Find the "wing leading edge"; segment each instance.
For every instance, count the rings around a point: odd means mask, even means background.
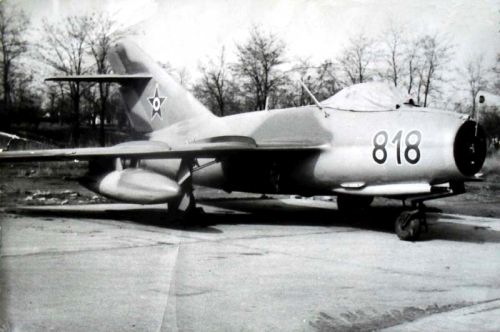
[[[58,161],[71,160],[85,160],[97,158],[126,158],[149,159],[170,159],[193,158],[214,158],[239,153],[264,153],[275,152],[292,153],[302,151],[319,151],[326,148],[327,144],[319,142],[317,143],[299,143],[295,142],[287,143],[279,143],[257,144],[251,137],[234,136],[229,137],[215,137],[176,146],[170,146],[164,142],[156,141],[138,141],[128,142],[109,147],[100,147],[82,148],[11,151],[0,152],[0,162]]]

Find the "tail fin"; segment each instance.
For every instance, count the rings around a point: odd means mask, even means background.
[[[129,118],[134,129],[140,132],[151,132],[171,125],[180,121],[195,117],[211,115],[213,114],[197,100],[194,96],[167,74],[163,68],[146,54],[136,45],[129,41],[122,41],[116,45],[110,54],[110,63],[115,74],[124,75],[147,75],[153,77],[148,80],[127,80],[123,82],[120,91],[127,107]]]

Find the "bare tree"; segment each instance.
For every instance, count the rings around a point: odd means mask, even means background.
[[[97,84],[82,90],[81,96],[82,100],[80,108],[81,118],[82,124],[86,119],[88,124],[92,129],[96,128],[98,117],[101,121],[100,114],[101,116],[100,101],[101,103],[99,87]]]
[[[43,22],[43,32],[44,36],[43,41],[40,45],[40,49],[39,56],[42,61],[50,66],[57,72],[66,75],[81,75],[87,73],[89,69],[86,63],[86,49],[91,20],[88,16],[71,16],[63,19],[57,24],[50,24],[46,21]],[[69,82],[69,93],[71,98],[73,111],[73,144],[78,147],[80,136],[80,101],[82,92],[81,87],[79,82]]]
[[[405,43],[403,60],[407,79],[405,83],[407,90],[408,94],[412,94],[414,91],[414,87],[417,86],[417,89],[420,90],[421,84],[419,78],[420,69],[422,66],[422,58],[423,58],[420,45],[419,39],[412,39],[414,40],[409,40]],[[420,94],[421,93],[417,93],[417,100]]]
[[[493,68],[492,67],[492,72],[494,76],[493,90],[496,91],[497,94],[500,94],[500,53],[497,53],[496,60],[496,62]]]
[[[191,83],[191,75],[188,69],[189,68],[183,67],[176,71],[179,84],[184,87],[187,88],[189,88]]]
[[[294,106],[296,107],[310,104],[311,101],[309,96],[299,81],[301,81],[307,86],[309,90],[315,93],[321,83],[317,80],[316,73],[316,67],[311,62],[309,58],[299,58],[296,63],[292,68],[288,76],[287,84],[282,88],[281,97],[281,104],[287,107]]]
[[[164,62],[158,61],[158,64],[176,81],[182,86],[186,88],[189,88],[191,76],[189,70],[185,67],[180,68],[176,68],[169,62]]]
[[[348,46],[343,51],[338,61],[350,84],[362,83],[370,79],[371,74],[370,71],[370,67],[376,59],[377,55],[375,49],[375,44],[374,40],[368,38],[362,33],[350,38]]]
[[[230,81],[230,74],[225,59],[225,51],[223,47],[217,60],[209,60],[208,65],[202,65],[200,69],[202,76],[199,82],[195,86],[194,88],[196,96],[198,97],[208,104],[212,112],[223,116],[227,114],[227,110],[231,103],[231,99],[234,94],[234,89],[233,82]]]
[[[333,95],[343,88],[341,80],[339,78],[338,70],[332,61],[325,60],[316,68],[317,83],[316,87],[314,91],[315,95],[319,100],[327,98]]]
[[[19,72],[10,80],[11,90],[12,95],[11,98],[12,105],[14,105],[17,107],[21,107],[25,105],[31,101],[30,95],[32,95],[32,91],[28,87],[30,83],[31,83],[33,79],[33,75],[31,73],[23,72]]]
[[[90,29],[88,35],[88,41],[90,52],[95,60],[96,70],[98,74],[107,74],[111,71],[108,59],[109,52],[116,42],[130,32],[118,26],[117,22],[108,15],[104,14],[98,14],[100,15],[95,15],[90,18]],[[99,98],[99,117],[100,121],[99,128],[99,141],[101,146],[105,146],[105,121],[107,114],[106,110],[110,94],[111,83],[98,82]]]
[[[383,47],[383,51],[382,56],[386,67],[383,76],[390,81],[397,87],[401,80],[403,75],[403,71],[404,67],[403,62],[403,55],[404,43],[403,30],[395,25],[391,24],[390,28],[384,32],[382,45]],[[410,67],[411,65],[412,60],[410,60]]]
[[[263,109],[266,104],[266,100],[269,95],[276,90],[283,80],[284,76],[277,67],[284,62],[284,55],[285,47],[284,43],[273,34],[267,34],[263,32],[258,28],[254,27],[247,42],[243,44],[237,45],[237,53],[238,61],[233,67],[237,76],[243,80],[242,90],[249,98],[251,107],[255,109]]]
[[[279,94],[278,103],[280,107],[294,107],[312,104],[312,101],[309,95],[298,81],[302,81],[317,99],[321,100],[329,97],[339,91],[341,87],[335,67],[331,61],[324,61],[318,65],[312,64],[309,58],[299,58],[288,73],[287,77],[279,87]]]
[[[36,129],[41,117],[43,115],[40,108],[41,100],[41,95],[37,89],[32,85],[33,79],[33,74],[27,71],[16,70],[15,75],[11,75],[10,83],[11,89],[11,107],[10,120],[14,123],[20,124],[18,123],[32,124]]]
[[[444,80],[442,73],[446,67],[452,55],[452,46],[448,43],[440,38],[436,35],[426,35],[420,39],[420,47],[422,48],[423,56],[423,65],[421,68],[421,75],[420,80],[423,90],[423,106],[426,107],[428,103],[428,98],[432,91],[440,92],[436,83],[440,82]]]
[[[477,96],[481,90],[484,90],[487,86],[487,82],[485,78],[486,74],[486,70],[484,66],[484,59],[483,55],[480,55],[466,63],[465,70],[458,71],[466,78],[468,91],[471,98],[471,104],[472,108],[471,113],[474,117],[477,117],[476,109],[477,107],[476,100],[477,102]]]
[[[60,93],[60,87],[56,85],[50,85],[48,88],[46,95],[47,99],[46,98],[47,104],[47,110],[49,114],[52,121],[56,120],[59,124],[61,120],[60,107],[61,101],[63,97]]]
[[[29,22],[28,18],[23,12],[11,7],[7,7],[7,2],[0,2],[0,62],[2,74],[3,102],[4,109],[7,113],[7,119],[10,123],[11,116],[12,100],[12,86],[15,74],[15,62],[27,49],[26,32]]]

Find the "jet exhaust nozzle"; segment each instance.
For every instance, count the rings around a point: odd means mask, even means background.
[[[88,175],[80,180],[80,183],[87,188],[102,195],[119,201],[140,204],[148,204],[165,203],[180,196],[182,191],[177,182],[163,175],[142,169],[136,168],[130,168],[132,169],[116,170],[106,174],[98,176]]]

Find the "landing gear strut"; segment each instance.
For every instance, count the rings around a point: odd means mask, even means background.
[[[182,159],[176,178],[178,183],[182,190],[182,195],[179,197],[168,203],[168,214],[170,218],[187,220],[202,213],[204,209],[196,207],[196,201],[193,192],[192,177],[193,165],[194,161],[189,159]]]
[[[168,203],[168,208],[167,212],[170,219],[177,219],[188,220],[193,217],[203,213],[203,208],[196,208],[196,203],[194,195],[192,191],[185,193],[180,197]]]
[[[399,239],[407,241],[416,241],[420,236],[422,230],[427,232],[428,228],[426,217],[425,207],[423,203],[419,202],[416,209],[411,210],[407,211],[403,211],[396,220],[395,225],[395,231]]]
[[[413,208],[414,209],[402,212],[395,222],[395,231],[397,235],[401,240],[410,241],[417,241],[422,231],[427,232],[428,226],[426,216],[426,209],[423,203],[424,201],[434,199],[453,196],[464,193],[465,189],[463,182],[451,182],[446,186],[439,186],[437,185],[433,187],[431,193],[412,197],[411,202]],[[405,201],[403,199],[403,206]]]

